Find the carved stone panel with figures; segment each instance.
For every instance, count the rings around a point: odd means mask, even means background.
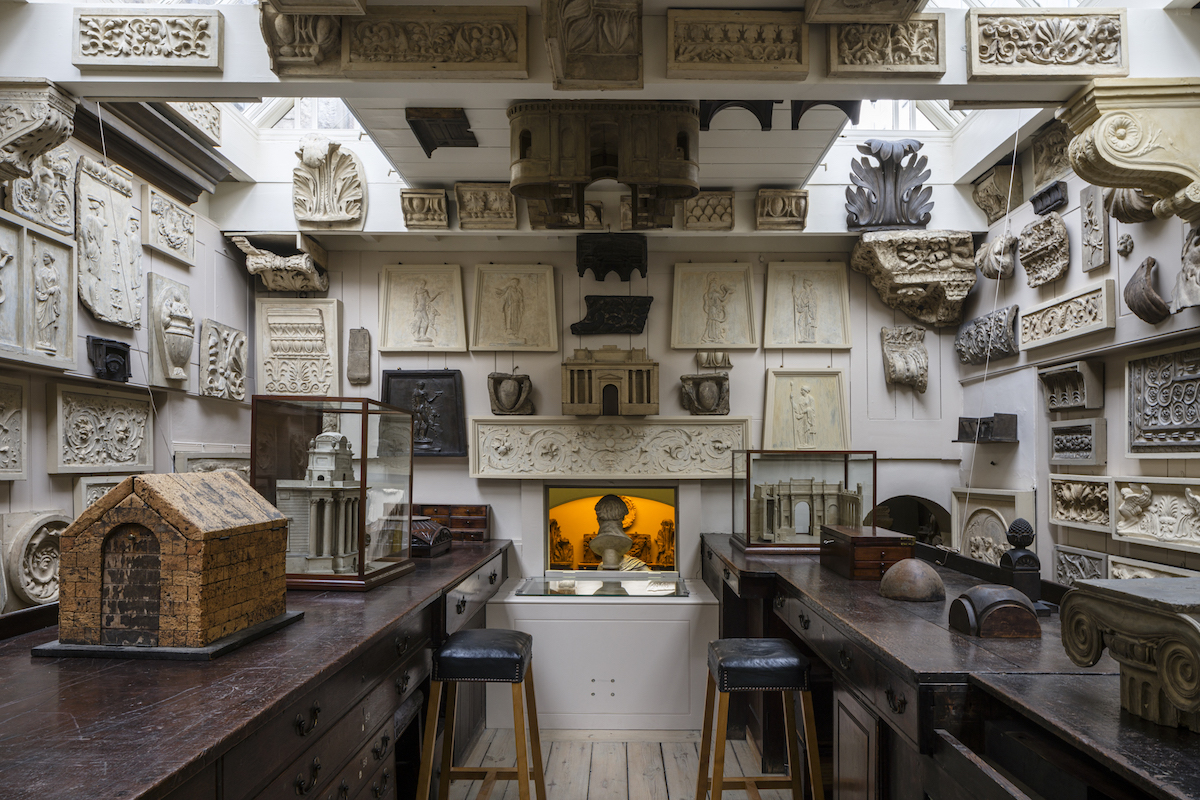
[[[467,349],[465,313],[460,265],[404,265],[383,267],[380,276],[379,305],[379,349],[381,353],[432,351],[462,352]]]
[[[26,480],[28,476],[29,379],[5,376],[0,378],[0,481]]]
[[[1035,519],[1034,491],[959,487],[952,489],[952,538],[951,545],[967,556],[999,565],[1000,556],[1011,548],[1006,537],[1007,530],[1016,518]],[[1036,541],[1029,549],[1036,551]]]
[[[552,352],[558,350],[558,321],[554,267],[547,265],[515,265],[481,264],[476,266],[475,298],[470,350],[476,351],[541,351]]]
[[[705,9],[673,9],[667,10],[667,78],[743,80],[805,80],[809,71],[809,36],[802,12],[780,10]]]
[[[141,219],[133,206],[132,175],[116,166],[109,167],[83,155],[79,160],[76,181],[77,209],[78,286],[80,299],[97,319],[130,328],[140,327],[144,292],[143,281]]]
[[[1200,418],[1197,414],[1200,395],[1200,346],[1185,346],[1128,359],[1125,368],[1125,405],[1127,420],[1127,451],[1132,458],[1188,458],[1200,452]]]
[[[75,231],[75,188],[77,155],[71,146],[64,144],[34,159],[30,177],[13,179],[4,195],[5,209],[27,219],[64,234],[73,235]]]
[[[1077,580],[1104,579],[1108,577],[1108,562],[1109,556],[1105,553],[1062,545],[1054,545],[1054,566],[1053,581],[1065,586],[1072,586]]]
[[[190,267],[196,265],[196,214],[186,207],[163,194],[148,184],[144,184],[142,194],[142,228],[143,244]]]
[[[71,240],[35,226],[11,214],[0,212],[0,355],[7,359],[62,369],[75,367],[76,271],[74,267],[75,250]]]
[[[789,349],[821,348],[826,349],[847,349],[852,347],[849,305],[849,292],[845,263],[836,261],[823,262],[773,262],[768,265],[766,296],[766,315],[763,347]]]
[[[341,395],[341,301],[336,299],[276,298],[256,300],[256,373],[260,392],[267,394],[336,396]]]
[[[244,400],[246,393],[246,369],[248,362],[247,336],[244,331],[205,318],[201,330],[199,362],[200,395],[238,401]]]
[[[759,344],[754,312],[755,303],[751,267],[748,263],[680,264],[674,267],[671,346],[676,349],[755,349]]]
[[[1112,536],[1114,540],[1136,543],[1170,549],[1200,552],[1200,480],[1176,478],[1117,477],[1113,481],[1112,503],[1116,506],[1113,516]]]
[[[47,386],[49,421],[47,470],[50,474],[125,473],[153,471],[154,467],[154,420],[150,395],[145,392],[125,392],[64,383],[52,383]]]
[[[1050,476],[1050,500],[1049,521],[1055,524],[1080,529],[1107,532],[1111,527],[1111,481],[1106,477],[1056,474]]]

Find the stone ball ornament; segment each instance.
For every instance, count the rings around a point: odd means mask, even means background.
[[[932,564],[916,558],[907,558],[899,561],[890,567],[884,574],[880,582],[880,595],[889,599],[913,602],[931,602],[944,601],[946,594],[943,580]]]

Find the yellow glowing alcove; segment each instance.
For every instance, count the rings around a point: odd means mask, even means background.
[[[624,532],[635,541],[628,555],[645,563],[650,570],[671,571],[676,570],[675,491],[670,488],[624,488],[598,489],[594,487],[552,487],[547,489],[547,568],[554,570],[579,570],[598,569],[601,560],[587,545],[598,530],[595,506],[604,495],[617,494],[630,510],[621,524]]]

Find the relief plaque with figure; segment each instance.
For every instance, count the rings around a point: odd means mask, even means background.
[[[757,349],[758,339],[754,310],[753,276],[750,264],[727,263],[723,264],[675,264],[671,345],[675,349]]]
[[[380,279],[380,353],[431,351],[464,352],[467,348],[461,270],[457,264],[431,266],[392,266],[383,268]]]
[[[412,414],[413,456],[466,456],[467,452],[463,394],[462,372],[458,370],[388,370],[383,373],[381,402],[406,410]]]
[[[558,350],[558,322],[554,268],[548,265],[477,265],[476,271],[473,324],[470,349],[478,351],[542,351],[553,352]]]

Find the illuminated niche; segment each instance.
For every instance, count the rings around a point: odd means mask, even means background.
[[[546,487],[546,569],[554,571],[583,570],[600,570],[602,556],[592,550],[591,543],[600,531],[596,505],[609,494],[619,497],[628,510],[621,524],[622,531],[633,541],[622,561],[619,571],[676,571],[677,530],[676,507],[676,489],[672,487],[616,487],[571,486],[567,487]]]

